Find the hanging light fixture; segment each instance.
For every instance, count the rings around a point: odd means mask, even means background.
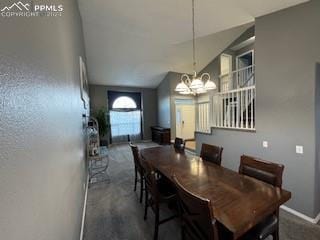
[[[192,20],[193,42],[193,70],[194,74],[191,80],[188,74],[183,74],[181,77],[181,81],[177,85],[175,89],[175,91],[179,92],[181,94],[186,94],[184,95],[191,94],[195,95],[197,94],[206,93],[207,91],[216,89],[216,85],[212,80],[211,82],[210,76],[208,73],[204,73],[199,77],[197,76],[196,67],[196,52],[195,47],[196,49],[195,38],[195,17],[194,4],[194,0],[192,0]],[[207,81],[204,83],[205,79]]]

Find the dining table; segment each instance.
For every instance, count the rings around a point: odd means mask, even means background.
[[[140,153],[142,161],[146,161],[157,171],[172,181],[172,177],[175,175],[179,181],[186,189],[194,194],[211,201],[214,218],[232,233],[233,239],[238,239],[257,224],[265,218],[276,211],[279,207],[291,198],[291,193],[283,188],[276,187],[251,177],[240,174],[237,172],[222,166],[203,160],[197,156],[185,153],[185,151],[177,150],[171,145],[167,146],[163,146],[141,149]],[[233,160],[240,162],[240,156],[239,160],[235,159]]]

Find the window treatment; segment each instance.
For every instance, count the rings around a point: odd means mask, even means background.
[[[132,141],[137,141],[142,139],[142,128],[141,94],[132,92],[122,92],[108,91],[108,104],[110,111],[111,138],[111,143],[116,143]]]
[[[127,142],[128,140],[128,134],[131,141],[133,141],[141,140],[141,112],[140,110],[136,110],[134,111],[129,111],[125,112],[117,111],[110,111],[110,119],[111,125],[112,141],[113,143],[120,142]]]

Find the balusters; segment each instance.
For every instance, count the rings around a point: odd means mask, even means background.
[[[252,130],[254,127],[254,106],[255,102],[254,97],[255,99],[254,95],[255,97],[255,89],[251,88],[250,91],[251,89],[251,121],[250,125]]]
[[[221,108],[220,99],[217,95],[215,99],[216,101],[216,108],[214,108],[218,110],[216,125],[216,126],[220,127]],[[214,115],[216,112],[213,112]]]
[[[248,109],[249,101],[248,103],[249,97],[248,90],[245,90],[245,112],[246,116],[245,123],[245,127],[248,128]]]
[[[244,103],[243,98],[244,100],[243,96],[243,92],[244,91],[240,90],[240,128],[244,128],[243,112],[243,101]]]
[[[206,107],[207,110],[206,110],[208,114],[207,115],[207,132],[209,132],[212,125],[211,121],[209,120],[213,118],[212,117],[210,110],[210,106],[209,108],[210,104],[207,104]]]
[[[200,106],[200,131],[202,131],[203,127],[202,117],[203,111],[201,103]]]
[[[255,130],[255,99],[256,95],[255,86],[251,86],[243,88],[225,92],[221,92],[214,95],[211,101],[212,107],[207,102],[203,107],[201,111],[204,115],[199,116],[202,120],[203,131],[209,131],[211,125],[215,127],[228,128],[244,129],[248,129]],[[247,74],[250,70],[246,71],[246,75]]]
[[[197,106],[198,111],[197,112],[197,131],[202,132],[209,132],[210,130],[210,119],[211,117],[215,118],[216,104],[215,105],[216,99],[213,99],[212,103],[213,107],[212,105],[213,110],[211,115],[210,113],[210,109],[209,106],[210,106],[209,102],[202,103],[198,103]],[[215,127],[216,126],[216,122],[214,118],[212,123]]]
[[[235,117],[234,112],[234,103],[235,105],[234,98],[234,92],[232,92],[231,95],[230,109],[231,111],[231,127],[234,127],[234,124],[235,120],[234,122]]]
[[[239,110],[240,106],[240,92],[238,91],[236,95],[236,128],[239,128],[240,127],[239,122],[239,112],[240,108]]]

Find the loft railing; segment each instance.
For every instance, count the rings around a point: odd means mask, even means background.
[[[220,76],[220,92],[225,92],[236,89],[243,88],[256,85],[255,84],[255,67],[254,65],[250,65],[250,66],[236,70],[234,71]]]
[[[200,102],[202,103],[197,103],[197,113],[196,126],[196,130],[197,132],[210,133],[211,124],[210,123],[210,106],[209,102]]]
[[[255,129],[255,103],[256,91],[255,86],[249,86],[229,91],[221,92],[214,95],[212,101],[212,106],[213,118],[212,125],[213,127],[224,128],[238,129],[253,130]]]
[[[198,103],[196,116],[197,118],[196,131],[206,133],[211,133],[211,127],[222,128],[236,129],[251,130],[255,130],[255,100],[256,96],[255,79],[255,69],[254,65],[252,65],[232,72],[231,73],[220,76],[221,86],[220,92],[213,95],[211,101]]]

